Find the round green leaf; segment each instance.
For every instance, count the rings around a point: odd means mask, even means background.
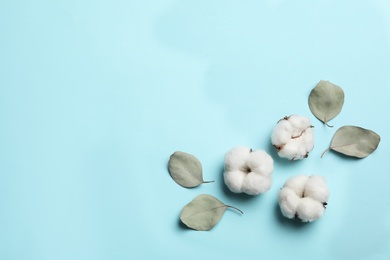
[[[334,135],[330,146],[324,153],[328,150],[331,149],[335,151],[346,155],[355,157],[362,158],[366,157],[376,150],[379,144],[380,140],[380,136],[376,133],[370,130],[355,126],[344,126],[339,128]]]
[[[203,179],[202,166],[201,162],[194,156],[190,154],[178,151],[177,151],[171,155],[168,164],[169,173],[175,182],[184,187],[189,188],[195,187],[205,182]]]
[[[201,194],[196,197],[182,209],[180,216],[180,220],[188,227],[192,229],[204,231],[209,230],[215,226],[219,221],[222,217],[227,208],[230,207],[236,209],[241,213],[243,212],[234,207],[226,205],[213,196],[206,194]]]
[[[319,120],[323,122],[327,125],[328,121],[334,118],[340,113],[344,103],[344,91],[338,86],[328,81],[321,80],[317,85],[311,92],[309,96],[309,107],[311,111]]]

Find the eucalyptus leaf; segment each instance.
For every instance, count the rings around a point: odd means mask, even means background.
[[[190,188],[198,186],[203,183],[212,182],[210,181],[204,181],[203,178],[202,165],[200,161],[194,156],[190,154],[180,151],[176,151],[171,155],[169,160],[168,165],[169,172],[174,181],[183,187]]]
[[[225,212],[227,208],[232,208],[238,211],[242,214],[244,213],[235,207],[226,205],[213,196],[206,194],[201,194],[196,197],[182,209],[180,216],[180,220],[188,227],[195,230],[205,231],[209,230],[215,226],[220,220]]]
[[[376,133],[370,130],[355,126],[343,126],[336,131],[333,137],[331,144],[329,148],[325,150],[321,157],[330,149],[343,154],[354,157],[361,158],[366,157],[376,150],[379,144],[380,140],[380,136]]]
[[[327,122],[334,118],[340,113],[344,103],[344,91],[338,86],[328,81],[321,80],[311,92],[309,96],[309,107],[312,113],[321,121],[328,126],[331,127]]]

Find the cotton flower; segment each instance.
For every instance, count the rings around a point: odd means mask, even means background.
[[[273,145],[277,150],[279,156],[285,158],[292,160],[299,160],[308,157],[309,152],[313,150],[314,144],[314,140],[313,127],[309,119],[303,116],[295,115],[291,115],[280,120],[274,129],[271,137],[271,141]]]
[[[245,193],[251,195],[257,195],[265,192],[269,190],[272,184],[272,180],[271,175],[273,171],[273,160],[264,150],[255,150],[245,147],[236,147],[229,151],[225,156],[225,164],[224,179],[225,183],[230,190],[235,193]]]
[[[304,222],[311,222],[321,217],[325,210],[329,196],[329,192],[326,185],[325,178],[317,175],[313,175],[309,177],[304,175],[298,175],[287,180],[283,187],[280,191],[278,196],[278,200],[281,211],[284,216],[291,219],[295,217],[299,218]]]

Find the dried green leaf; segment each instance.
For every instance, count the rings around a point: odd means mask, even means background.
[[[321,157],[330,149],[343,154],[359,158],[363,158],[366,157],[376,150],[379,144],[380,140],[380,136],[374,132],[370,130],[355,126],[343,126],[337,130],[333,137],[330,147],[326,150],[324,152]]]
[[[227,208],[234,208],[242,214],[244,213],[242,211],[234,207],[226,205],[213,196],[206,194],[201,194],[196,197],[182,209],[180,216],[180,220],[188,227],[192,229],[204,231],[209,230],[215,226],[219,221],[222,217]]]
[[[321,80],[317,85],[311,92],[309,96],[309,107],[312,113],[321,121],[328,126],[328,121],[334,118],[340,113],[344,103],[344,91],[338,86],[328,81]]]
[[[174,181],[183,187],[190,188],[198,186],[203,183],[208,183],[203,180],[202,165],[200,161],[194,156],[190,154],[178,151],[177,151],[171,155],[169,160],[168,165],[169,172]]]

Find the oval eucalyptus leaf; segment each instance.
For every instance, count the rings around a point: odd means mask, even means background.
[[[192,229],[197,230],[204,231],[209,230],[215,226],[219,221],[222,217],[227,208],[234,208],[242,214],[244,213],[242,211],[234,207],[226,205],[213,196],[206,194],[201,194],[196,197],[182,209],[180,216],[180,220],[188,227]]]
[[[178,151],[175,151],[170,157],[168,164],[169,173],[175,182],[184,187],[189,188],[196,187],[205,182],[203,179],[202,166],[201,162],[194,156],[190,154]]]
[[[328,121],[334,118],[340,113],[344,103],[344,91],[338,86],[328,81],[321,80],[317,85],[311,92],[309,96],[309,107],[312,113],[321,121],[328,126]]]
[[[326,150],[324,152],[321,157],[322,157],[324,153],[330,149],[343,154],[359,158],[363,158],[366,157],[376,150],[379,144],[380,140],[380,136],[376,133],[370,130],[355,126],[343,126],[337,130],[333,137],[330,147]]]

